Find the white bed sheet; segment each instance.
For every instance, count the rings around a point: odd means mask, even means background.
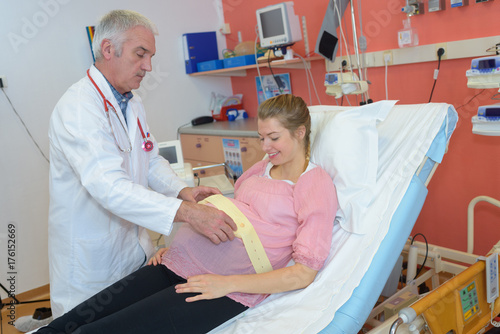
[[[423,104],[421,105],[397,105],[392,108],[385,120],[378,125],[378,156],[377,179],[374,187],[373,202],[361,219],[367,219],[362,223],[375,227],[370,233],[358,234],[348,232],[335,223],[331,251],[324,268],[318,274],[315,281],[306,289],[273,295],[256,307],[248,310],[238,317],[229,321],[209,333],[317,333],[331,322],[337,309],[347,301],[367,270],[380,244],[387,232],[391,218],[405,193],[413,175],[424,157],[446,116],[450,104]],[[348,111],[348,108],[322,106],[321,111],[326,109]],[[370,113],[370,107],[363,106]]]

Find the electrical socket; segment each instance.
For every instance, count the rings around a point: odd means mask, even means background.
[[[0,79],[2,83],[1,87],[4,88],[8,87],[7,86],[7,81],[6,76],[2,75],[0,75]]]
[[[231,32],[230,24],[228,23],[224,23],[224,24],[221,28],[221,33],[225,35],[230,34]]]
[[[441,60],[443,60],[447,59],[447,44],[445,43],[437,43],[439,44],[435,44],[435,56],[437,61],[439,58],[437,54],[438,50],[441,48],[443,48],[445,52],[444,53],[441,57]]]
[[[392,51],[385,51],[383,54],[383,60],[384,64],[391,65],[393,64],[393,58]]]

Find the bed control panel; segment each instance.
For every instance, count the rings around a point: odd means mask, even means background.
[[[479,301],[477,291],[477,286],[475,281],[472,282],[460,290],[460,298],[462,309],[462,313],[465,321],[469,320],[480,311]]]
[[[486,258],[486,277],[487,299],[487,303],[493,303],[499,296],[499,280],[498,276],[499,272],[498,261],[498,253],[494,253]]]

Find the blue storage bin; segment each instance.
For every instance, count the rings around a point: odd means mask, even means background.
[[[243,66],[256,64],[255,60],[255,56],[256,55],[252,54],[251,55],[247,55],[228,58],[227,58],[223,60],[224,64],[224,68],[238,67]]]
[[[197,68],[199,72],[215,70],[224,68],[224,64],[222,60],[209,60],[211,61],[207,61],[201,62],[197,64]]]

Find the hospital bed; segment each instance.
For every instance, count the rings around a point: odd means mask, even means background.
[[[443,156],[458,119],[456,111],[448,104],[397,105],[394,101],[383,101],[358,107],[318,106],[310,107],[312,122],[311,147],[311,161],[321,165],[332,177],[336,185],[340,208],[334,223],[331,251],[323,269],[319,272],[314,282],[305,289],[273,295],[256,307],[214,329],[211,333],[356,333],[360,330],[378,299],[415,223],[427,195],[427,186]]]
[[[332,177],[336,186],[340,209],[333,225],[333,235],[330,254],[314,282],[305,289],[272,295],[260,304],[214,329],[211,333],[294,333],[353,334],[359,331],[369,316],[406,242],[425,200],[428,184],[443,157],[458,120],[457,113],[450,104],[395,105],[397,101],[381,101],[359,107],[319,106],[310,107],[312,123],[311,140],[311,160],[324,168]]]

